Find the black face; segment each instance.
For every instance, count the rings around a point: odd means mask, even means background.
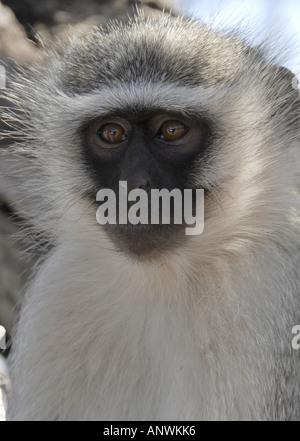
[[[146,191],[149,197],[149,214],[151,209],[151,198],[150,194],[152,189],[182,190],[193,187],[190,182],[198,159],[205,154],[209,139],[210,132],[208,124],[200,118],[192,118],[169,114],[156,113],[145,115],[144,111],[142,117],[140,113],[129,113],[125,115],[111,115],[94,121],[83,129],[84,146],[83,144],[84,156],[90,173],[95,184],[95,193],[102,188],[108,188],[114,190],[118,201],[120,181],[126,181],[128,192],[134,189],[142,189]],[[158,225],[151,225],[149,216],[149,224],[125,225],[120,225],[117,218],[117,225],[108,224],[104,226],[107,232],[120,249],[135,255],[142,256],[169,249],[185,240],[185,224],[178,225],[173,222],[172,198],[171,201],[171,220],[170,225],[162,224],[161,217]]]

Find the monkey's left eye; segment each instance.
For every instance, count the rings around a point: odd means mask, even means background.
[[[106,142],[110,144],[114,144],[119,143],[126,140],[127,139],[127,135],[123,128],[118,124],[114,123],[108,123],[106,124],[100,128],[99,132],[99,136]]]
[[[161,127],[158,133],[158,137],[161,139],[169,141],[177,140],[184,136],[187,131],[187,128],[184,124],[179,121],[173,120],[169,120],[164,123]]]

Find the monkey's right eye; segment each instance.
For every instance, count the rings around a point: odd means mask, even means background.
[[[98,133],[102,140],[110,144],[116,144],[124,141],[127,139],[127,135],[123,128],[119,125],[115,123],[108,123],[101,127]]]

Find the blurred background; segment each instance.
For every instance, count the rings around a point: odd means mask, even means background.
[[[288,51],[287,58],[284,63],[289,68],[298,75],[300,72],[300,0],[246,0],[242,1],[236,0],[178,0],[176,3],[190,15],[223,28],[232,29],[239,25],[245,28],[249,41],[255,44],[259,43],[264,40],[268,39],[277,43],[279,39]]]
[[[42,47],[39,36],[41,37],[45,46],[50,46],[60,39],[67,41],[67,35],[71,33],[83,34],[93,24],[105,26],[110,19],[115,18],[125,22],[135,2],[144,10],[146,15],[152,16],[159,13],[163,8],[175,15],[182,12],[213,25],[232,30],[238,25],[245,30],[245,39],[255,45],[267,38],[277,46],[279,41],[282,48],[284,64],[296,73],[300,74],[300,0],[246,0],[242,2],[237,0],[173,0],[145,0],[141,1],[129,0],[45,0],[3,0],[0,4],[0,65],[5,66],[7,81],[6,86],[9,87],[10,73],[16,61],[25,67],[37,61],[43,62]],[[26,222],[26,210],[30,204],[30,200],[23,200],[21,196],[22,182],[27,177],[10,170],[11,158],[7,155],[0,158],[0,324],[7,328],[8,338],[12,332],[14,322],[22,301],[22,294],[39,255],[46,250],[42,247],[37,247],[24,254],[23,250],[27,247],[27,238],[18,234],[21,224]],[[0,84],[0,106],[6,104]],[[5,125],[1,118],[1,106],[0,108],[0,129],[5,130]],[[0,147],[4,148],[10,140],[0,141]]]

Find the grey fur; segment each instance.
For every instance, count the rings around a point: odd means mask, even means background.
[[[147,21],[140,16],[127,25],[114,24],[106,31],[95,29],[83,39],[76,38],[60,55],[51,54],[48,65],[41,70],[35,69],[24,79],[19,76],[7,95],[22,111],[17,115],[4,111],[3,119],[17,126],[13,150],[25,155],[40,172],[27,181],[26,193],[40,192],[30,216],[38,231],[44,230],[54,248],[40,267],[27,294],[10,359],[13,394],[8,413],[10,419],[145,419],[149,420],[172,419],[235,419],[294,420],[300,418],[299,353],[291,348],[291,328],[300,322],[299,300],[300,296],[299,269],[300,254],[299,203],[299,96],[291,84],[291,75],[261,48],[249,48],[237,35],[216,31],[198,22],[165,16]],[[131,108],[145,110],[172,110],[208,116],[215,128],[210,154],[199,163],[199,173],[195,173],[194,182],[208,190],[212,197],[207,201],[205,233],[169,253],[162,253],[155,262],[139,262],[119,253],[96,223],[94,209],[86,202],[85,193],[96,190],[82,162],[80,128],[93,117]]]

